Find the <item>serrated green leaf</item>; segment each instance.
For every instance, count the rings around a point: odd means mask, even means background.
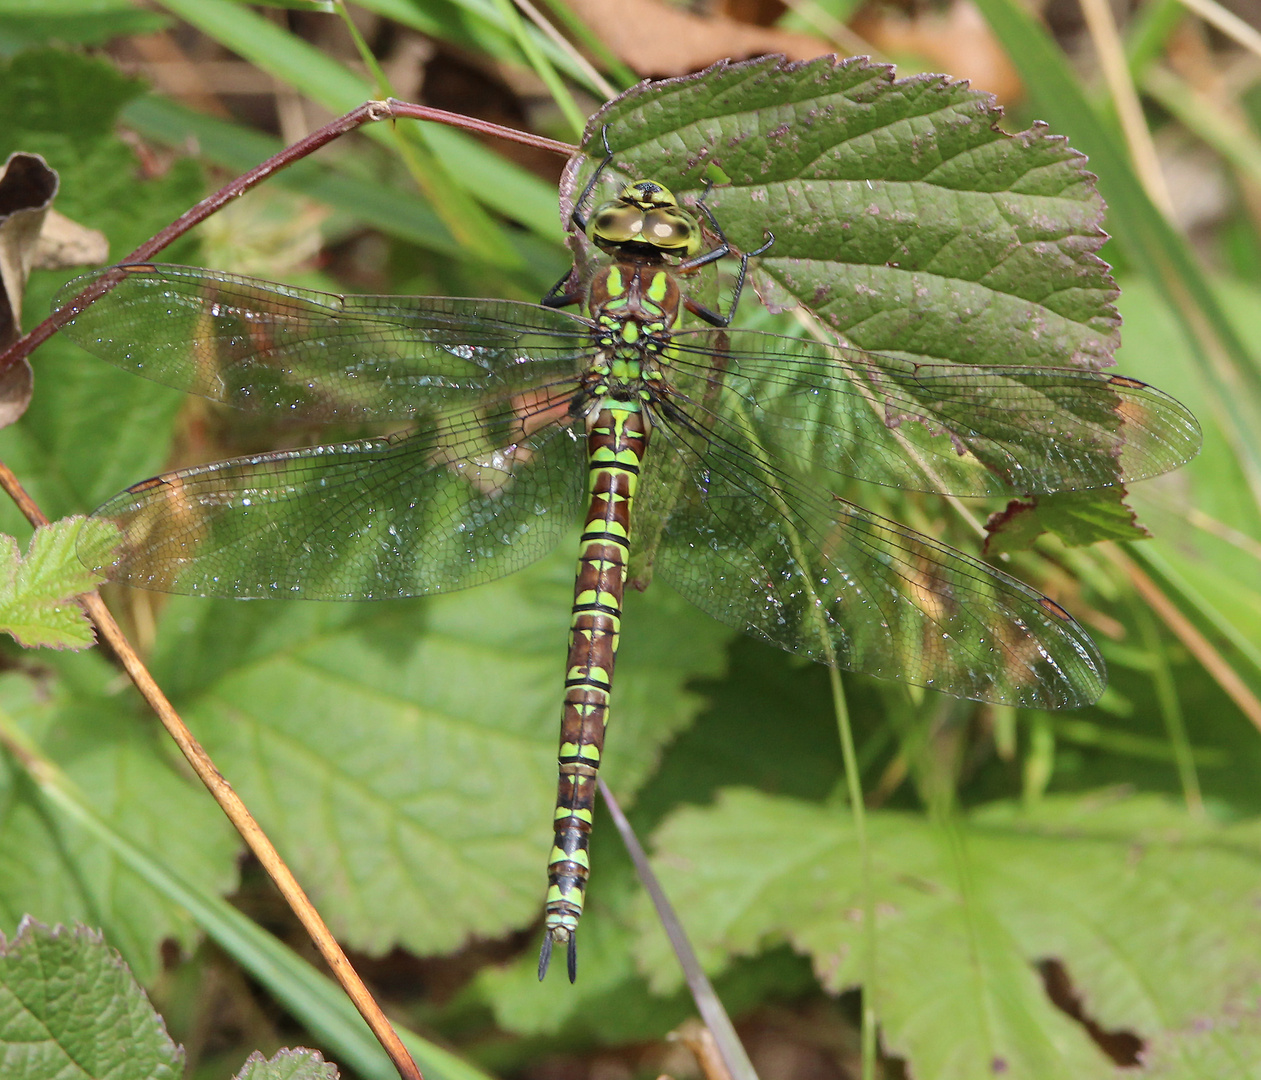
[[[1054,493],[1035,497],[1029,501],[1013,500],[1003,511],[992,516],[986,524],[987,539],[985,549],[988,554],[995,555],[1029,548],[1039,535],[1050,530],[1069,546],[1084,546],[1103,540],[1130,541],[1150,538],[1150,532],[1137,523],[1134,512],[1125,502],[1127,493],[1123,485],[1103,491]]]
[[[12,942],[0,941],[0,1072],[6,1080],[174,1080],[182,1075],[183,1053],[170,1039],[162,1021],[118,954],[89,929],[58,927],[52,930],[25,919]]]
[[[913,1074],[945,1080],[991,1075],[998,1061],[1005,1076],[1043,1080],[1113,1076],[1112,1067],[1085,1032],[1051,1004],[1033,967],[1051,958],[1062,964],[1088,1018],[1106,1031],[1125,1030],[1147,1040],[1200,1020],[1227,1020],[1255,1002],[1259,982],[1249,952],[1238,945],[1261,934],[1261,909],[1257,908],[1256,822],[1223,829],[1195,820],[1155,797],[1073,799],[1060,797],[1027,812],[1006,804],[993,804],[954,824],[936,825],[914,815],[883,812],[868,815],[879,948],[876,1005],[887,1050],[906,1059]],[[835,991],[858,984],[863,937],[860,856],[847,813],[733,789],[713,809],[680,811],[658,834],[656,865],[709,969],[783,940],[810,955],[824,984]],[[652,933],[639,951],[657,986],[674,985],[676,966]]]
[[[760,262],[753,282],[771,306],[805,306],[859,348],[918,360],[1096,366],[1107,364],[1118,342],[1117,289],[1095,253],[1101,245],[1103,205],[1081,154],[1041,127],[1012,136],[996,127],[1001,111],[991,96],[935,75],[894,80],[892,68],[860,58],[789,63],[774,57],[741,63],[721,62],[702,73],[636,88],[605,106],[590,122],[585,149],[599,160],[603,124],[622,171],[661,179],[678,192],[699,193],[708,169],[717,165],[726,181],[707,199],[728,237],[746,252],[762,244],[769,228],[775,242]]]
[[[1092,166],[1108,199],[1111,227],[1132,257],[1134,266],[1161,290],[1165,306],[1178,322],[1179,337],[1192,345],[1191,360],[1248,478],[1254,503],[1261,497],[1261,459],[1255,433],[1261,425],[1261,374],[1183,234],[1158,210],[1145,190],[1114,127],[1102,121],[1079,76],[1044,24],[1021,3],[1010,0],[978,0],[977,6],[1010,55],[1019,57],[1034,106],[1091,156]]]
[[[745,252],[760,246],[772,232],[775,240],[749,279],[773,311],[801,306],[811,311],[848,345],[913,361],[1099,368],[1110,365],[1119,340],[1118,291],[1097,251],[1103,245],[1103,203],[1082,155],[1041,125],[1012,136],[997,127],[1002,114],[993,97],[941,76],[919,75],[896,80],[890,67],[859,58],[791,63],[773,57],[739,63],[721,62],[702,73],[633,88],[592,117],[584,148],[592,158],[565,176],[561,205],[566,211],[602,153],[604,131],[616,156],[614,168],[627,176],[649,176],[695,198],[716,171],[722,182],[705,198],[729,239]],[[1089,494],[1071,527],[1077,544],[1118,536],[1110,511],[1097,512],[1106,522],[1095,532],[1087,528]],[[588,258],[589,246],[581,236],[573,241],[579,259]]]
[[[23,647],[88,648],[96,639],[86,615],[73,598],[93,589],[105,578],[103,574],[87,569],[76,555],[76,541],[82,532],[91,553],[104,555],[112,549],[118,537],[117,529],[109,523],[70,518],[39,527],[32,536],[27,555],[23,557],[12,537],[0,537],[0,629],[12,635]]]
[[[319,1052],[306,1049],[283,1049],[267,1060],[260,1052],[253,1053],[237,1076],[235,1080],[337,1080],[340,1074],[335,1065],[325,1061]]]

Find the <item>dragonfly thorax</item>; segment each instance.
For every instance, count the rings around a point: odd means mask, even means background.
[[[622,344],[635,345],[642,337],[668,339],[669,332],[678,319],[682,296],[673,275],[667,267],[630,260],[621,260],[599,270],[592,279],[588,291],[587,304],[590,317],[605,331],[614,332]]]
[[[588,296],[590,314],[595,326],[597,351],[588,370],[588,389],[596,400],[648,402],[661,382],[658,364],[665,360],[671,329],[676,321],[682,300],[680,290],[668,268],[648,266],[633,261],[615,263],[601,269],[592,280]]]

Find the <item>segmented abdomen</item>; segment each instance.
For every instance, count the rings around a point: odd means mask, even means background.
[[[581,542],[576,578],[559,757],[559,778],[555,820],[555,841],[549,864],[544,969],[553,944],[568,943],[570,981],[575,975],[574,933],[581,914],[589,865],[588,853],[597,775],[604,739],[627,569],[631,510],[649,430],[637,401],[611,402],[599,410],[588,433],[589,507]]]

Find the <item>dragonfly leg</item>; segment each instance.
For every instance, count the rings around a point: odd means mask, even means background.
[[[586,298],[576,266],[570,268],[548,291],[540,301],[543,306],[558,308],[574,305]],[[606,123],[602,129],[602,139],[606,155],[584,187],[571,212],[571,221],[579,232],[585,233],[587,229],[587,219],[581,208],[590,197],[603,172],[612,162],[614,155],[609,145],[607,134],[608,128]]]
[[[590,178],[575,203],[571,215],[571,221],[580,232],[585,233],[587,229],[587,220],[581,211],[581,207],[590,197],[603,172],[612,162],[614,155],[610,147],[607,135],[608,129],[608,123],[602,126],[602,139],[605,152],[605,157]]]
[[[699,318],[718,328],[724,328],[730,325],[735,315],[746,277],[749,260],[766,252],[774,242],[774,235],[768,231],[766,241],[758,248],[751,252],[741,253],[740,264],[733,290],[729,310],[725,315],[715,311],[690,299],[684,298],[684,306]],[[689,261],[694,269],[696,265],[704,265],[701,261],[708,262],[713,260],[709,258],[712,252]],[[724,240],[724,245],[729,253],[730,248]],[[680,271],[688,264],[680,264]],[[710,220],[714,221],[711,213]]]
[[[576,266],[570,268],[548,291],[541,300],[541,304],[546,307],[559,308],[575,304],[585,299],[585,291],[580,285]]]

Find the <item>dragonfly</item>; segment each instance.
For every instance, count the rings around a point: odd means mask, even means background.
[[[581,522],[558,761],[559,774],[539,976],[546,975],[554,946],[566,949],[569,981],[576,979],[576,934],[586,894],[596,781],[604,746],[625,590],[660,576],[712,617],[771,644],[838,667],[980,701],[1050,709],[1090,704],[1106,686],[1105,663],[1088,635],[1062,606],[1003,571],[835,494],[843,479],[964,497],[1093,490],[1161,474],[1193,458],[1201,438],[1194,416],[1173,398],[1133,378],[1076,368],[914,362],[843,346],[730,327],[751,260],[773,244],[736,256],[702,194],[690,210],[656,180],[634,180],[588,214],[597,184],[613,162],[607,152],[573,207],[571,222],[599,254],[586,269],[575,268],[538,304],[492,299],[335,295],[198,268],[151,264],[116,266],[71,282],[58,298],[74,310],[64,332],[104,360],[158,382],[251,412],[292,419],[397,424],[391,434],[250,456],[166,473],[133,486],[95,510],[121,532],[111,579],[144,588],[191,595],[368,600],[447,592],[506,576],[548,553]],[[710,278],[715,262],[739,257],[726,313],[702,304],[687,285]],[[76,296],[109,285],[101,300],[75,308]]]

